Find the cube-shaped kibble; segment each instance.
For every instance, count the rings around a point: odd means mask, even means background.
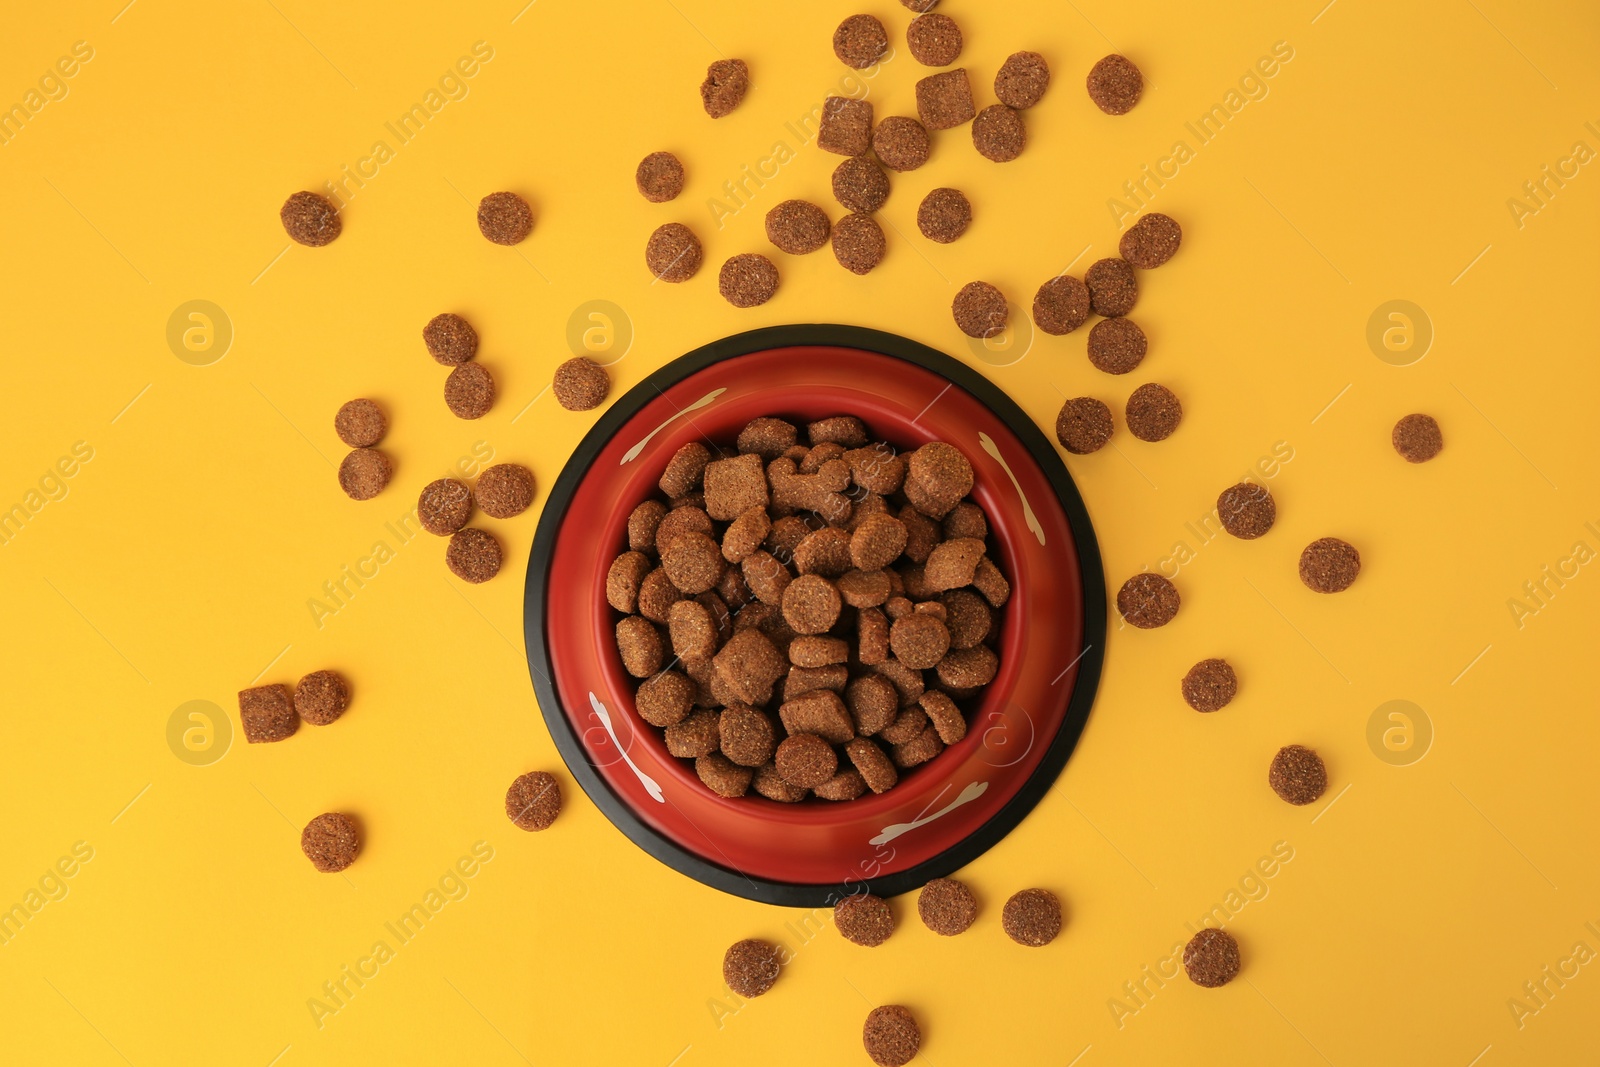
[[[818,146],[826,151],[852,157],[864,154],[869,150],[873,120],[873,106],[869,101],[833,96],[825,99],[817,139]],[[969,118],[971,105],[969,92],[968,100]],[[965,75],[962,71],[962,80],[965,85]]]
[[[281,741],[296,733],[300,720],[287,687],[279,683],[242,690],[238,695],[240,714],[243,731],[249,744]]]
[[[731,521],[753,507],[766,507],[769,503],[769,492],[762,457],[754,453],[747,453],[736,457],[713,461],[704,468],[703,481],[706,514],[715,521]]]
[[[919,118],[926,127],[933,130],[949,129],[963,124],[975,118],[975,109],[966,70],[958,68],[921,79],[916,85],[915,93]]]

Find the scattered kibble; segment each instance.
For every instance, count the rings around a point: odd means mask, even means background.
[[[929,76],[916,83],[915,92],[918,114],[923,125],[930,130],[942,130],[956,127],[973,120],[975,109],[965,68],[957,69]]]
[[[438,536],[450,536],[463,527],[470,518],[473,508],[472,492],[465,483],[455,479],[444,478],[431,482],[420,492],[417,508],[419,523],[427,531]]]
[[[531,207],[523,198],[512,192],[502,191],[489,194],[481,200],[477,210],[477,222],[481,233],[489,242],[508,246],[518,244],[528,236],[533,226],[533,215]]]
[[[1088,336],[1087,350],[1090,361],[1097,369],[1110,374],[1126,374],[1138,368],[1148,351],[1147,339],[1142,329],[1129,318],[1120,317],[1104,319],[1094,325]]]
[[[1117,606],[1120,613],[1129,624],[1142,629],[1153,629],[1170,623],[1179,611],[1181,600],[1179,593],[1171,581],[1153,572],[1141,572],[1126,581],[1117,594]]]
[[[723,976],[730,989],[741,997],[751,998],[763,995],[771,989],[778,979],[781,968],[781,952],[776,946],[760,939],[745,939],[734,944],[726,951],[723,962]]]
[[[1030,51],[1018,51],[1007,58],[996,75],[994,83],[995,96],[1006,106],[1017,110],[1024,110],[1037,104],[1047,89],[1050,81],[1050,72],[1046,60],[1038,53]]]
[[[379,444],[387,432],[387,421],[381,409],[370,399],[361,398],[346,402],[338,411],[335,418],[335,430],[341,441],[353,448],[370,447]]]
[[[703,262],[703,251],[699,240],[688,227],[680,223],[667,223],[654,230],[647,242],[645,257],[647,267],[656,279],[672,283],[683,282],[694,276]]]
[[[1126,403],[1125,416],[1130,433],[1140,440],[1148,442],[1160,442],[1175,432],[1182,420],[1182,406],[1176,395],[1166,387],[1156,383],[1147,383],[1136,388]]]
[[[1092,311],[1106,317],[1115,317],[1128,314],[1136,304],[1138,293],[1137,282],[1132,267],[1126,260],[1113,257],[1097,261],[1086,271],[1085,282],[1090,292]]]
[[[958,60],[963,49],[963,36],[956,21],[942,14],[922,14],[910,23],[906,32],[908,50],[916,60],[924,66],[937,67],[949,66]]]
[[[553,377],[552,390],[559,404],[565,409],[571,411],[584,411],[593,409],[604,401],[610,390],[610,380],[604,368],[594,361],[585,357],[575,357],[562,363],[556,370]]]
[[[699,88],[704,110],[712,119],[723,118],[737,108],[749,89],[749,72],[747,64],[742,59],[725,59],[715,61],[708,66],[707,75]]]
[[[308,191],[293,193],[280,208],[280,219],[287,234],[297,243],[312,247],[325,246],[337,238],[343,230],[338,208],[324,196]]]
[[[930,155],[931,141],[927,129],[916,119],[903,116],[891,116],[880,121],[872,135],[871,148],[884,167],[899,172],[913,171],[926,163]]]
[[[337,672],[330,670],[320,670],[304,676],[297,684],[293,696],[294,709],[302,720],[313,725],[327,725],[338,719],[349,706],[349,687],[344,678]]]
[[[1003,104],[997,104],[986,107],[974,117],[971,128],[971,134],[974,146],[981,155],[994,162],[1008,162],[1017,158],[1024,149],[1026,142],[1025,130],[1019,113]]]
[[[549,828],[559,816],[563,804],[558,780],[548,772],[534,771],[521,775],[512,782],[505,795],[505,811],[508,818],[518,827],[526,831],[542,831]]]
[[[914,1058],[920,1048],[921,1032],[914,1016],[907,1008],[899,1005],[887,1005],[875,1008],[869,1013],[863,1027],[863,1045],[869,1056],[878,1067],[902,1067]]]
[[[1393,428],[1391,439],[1396,452],[1410,463],[1421,463],[1430,460],[1438,455],[1443,447],[1442,433],[1436,420],[1427,414],[1410,414],[1400,419]]]
[[[836,200],[850,212],[870,214],[881,208],[888,196],[890,189],[888,179],[880,166],[869,157],[857,156],[843,160],[834,170],[831,181],[833,194]]]
[[[1227,661],[1219,658],[1210,658],[1198,662],[1186,673],[1181,683],[1181,689],[1184,699],[1194,710],[1204,713],[1214,712],[1226,706],[1236,696],[1238,684],[1235,671]]]
[[[981,340],[1004,332],[1008,319],[1008,306],[1004,296],[995,286],[986,282],[976,281],[965,284],[953,300],[952,311],[957,326],[967,336]]]
[[[769,211],[765,219],[765,228],[768,239],[782,251],[795,255],[809,254],[828,242],[831,227],[827,215],[818,206],[802,200],[792,199],[781,202]]]
[[[1210,988],[1224,986],[1237,975],[1240,969],[1240,954],[1235,939],[1225,931],[1216,928],[1206,927],[1197,932],[1186,945],[1183,955],[1183,964],[1188,977],[1197,985]]]
[[[500,545],[492,535],[483,530],[471,527],[463,527],[452,536],[447,548],[446,561],[449,568],[455,575],[465,581],[475,584],[486,582],[498,573],[502,560]]]
[[[970,889],[962,882],[948,878],[937,878],[928,882],[919,893],[917,906],[920,919],[928,929],[943,936],[955,936],[967,930],[977,918],[977,901]]]
[[[1119,243],[1119,252],[1122,258],[1138,269],[1154,269],[1166,263],[1178,251],[1182,237],[1181,228],[1177,222],[1164,214],[1153,212],[1140,217],[1122,236]]]
[[[636,169],[636,185],[642,197],[653,203],[670,202],[681,193],[685,184],[685,171],[681,162],[672,152],[658,151],[645,156]]]
[[[1021,890],[1009,898],[1003,908],[1002,925],[1005,932],[1016,943],[1031,947],[1041,947],[1050,943],[1059,934],[1062,924],[1062,911],[1059,899],[1049,890],[1034,888]]]
[[[1299,561],[1299,574],[1302,581],[1308,588],[1320,593],[1335,593],[1347,589],[1355,580],[1361,569],[1360,554],[1353,546],[1338,538],[1324,537],[1313,542],[1304,549]]]
[[[870,215],[857,213],[845,216],[834,228],[832,236],[832,249],[839,264],[856,275],[866,275],[881,262],[886,250],[886,239],[880,226]]]
[[[873,126],[873,105],[868,101],[836,96],[825,98],[816,139],[817,146],[825,151],[852,157],[865,154],[871,146],[871,133]]]
[[[846,18],[835,30],[832,41],[834,53],[842,63],[855,69],[866,69],[878,62],[888,49],[887,33],[879,20],[868,14],[858,14]]]
[[[295,710],[289,690],[281,684],[271,684],[243,690],[238,693],[241,724],[248,743],[269,743],[284,740],[296,732],[301,720]]]
[[[477,507],[490,517],[502,519],[512,518],[526,510],[532,504],[536,484],[532,473],[528,468],[517,464],[503,463],[491,466],[480,474],[474,493]]]
[[[719,273],[719,293],[736,308],[750,308],[764,304],[777,292],[780,278],[776,266],[767,257],[754,253],[734,255],[725,261]]]
[[[423,336],[427,350],[438,363],[451,367],[473,360],[478,347],[478,337],[474,329],[467,320],[453,313],[442,313],[430,320],[423,330]]]
[[[1233,485],[1218,495],[1217,506],[1219,520],[1226,531],[1233,536],[1245,540],[1253,540],[1266,534],[1273,527],[1276,517],[1276,502],[1269,490],[1259,484],[1246,482]]]
[[[972,209],[967,197],[958,190],[951,188],[936,188],[928,193],[919,206],[917,217],[918,228],[925,237],[935,242],[944,244],[953,242],[965,233],[972,220]]]
[[[833,914],[835,925],[841,935],[853,943],[867,947],[875,947],[884,943],[893,934],[895,922],[892,910],[886,901],[874,895],[863,893],[844,898],[834,905]]]
[[[341,463],[338,473],[339,485],[351,499],[360,501],[373,498],[385,488],[392,477],[393,469],[391,462],[383,452],[370,448],[358,448],[349,452]]]
[[[491,373],[481,363],[469,362],[455,367],[447,377],[444,386],[444,398],[448,409],[460,419],[473,420],[483,417],[491,409],[496,395],[496,387]]]
[[[1103,58],[1091,69],[1086,81],[1088,96],[1107,115],[1124,115],[1137,104],[1142,94],[1143,86],[1142,76],[1137,66],[1121,55],[1113,54]]]
[[[1290,804],[1301,806],[1312,803],[1323,795],[1327,785],[1326,768],[1320,756],[1313,750],[1297,744],[1282,747],[1276,754],[1269,769],[1269,784],[1279,797]]]
[[[1114,428],[1111,411],[1105,403],[1093,397],[1078,397],[1066,400],[1056,419],[1056,435],[1059,442],[1069,453],[1080,455],[1093,453],[1105,445],[1112,436]]]
[[[346,813],[328,812],[317,816],[304,827],[301,837],[301,849],[317,870],[324,873],[335,873],[345,870],[353,863],[360,849],[359,832],[353,820]]]

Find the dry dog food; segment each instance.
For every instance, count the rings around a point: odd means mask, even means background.
[[[839,221],[832,234],[832,249],[839,264],[856,275],[866,275],[881,262],[886,251],[886,239],[880,226],[869,214],[850,214]]]
[[[445,402],[450,411],[458,417],[467,420],[479,419],[491,409],[496,395],[495,383],[491,374],[481,363],[469,362],[455,367],[447,377],[444,388]]]
[[[1105,113],[1111,115],[1122,115],[1131,110],[1139,101],[1143,87],[1142,75],[1137,67],[1123,56],[1112,54],[1103,58],[1091,69],[1086,81],[1088,94],[1093,102]]]
[[[1214,712],[1226,706],[1236,695],[1238,686],[1236,674],[1230,664],[1219,658],[1209,658],[1196,663],[1185,675],[1181,683],[1181,689],[1184,699],[1194,710],[1204,713]]]
[[[515,779],[508,789],[505,798],[505,814],[519,828],[528,831],[541,831],[549,828],[560,814],[562,799],[558,779],[545,771],[532,771],[524,774]]]
[[[996,75],[994,83],[995,96],[1006,106],[1020,111],[1038,103],[1049,86],[1050,74],[1048,64],[1040,54],[1030,51],[1020,51],[1007,58]]]
[[[1081,455],[1093,453],[1105,445],[1112,435],[1114,427],[1110,408],[1100,400],[1090,397],[1079,397],[1066,400],[1057,418],[1055,430],[1058,441],[1069,453]]]
[[[975,116],[972,123],[971,134],[974,146],[981,155],[994,162],[1008,162],[1020,155],[1026,144],[1026,135],[1019,113],[1003,104],[995,104],[985,108]]]
[[[552,391],[562,407],[570,411],[584,411],[593,409],[604,401],[609,392],[610,380],[604,368],[587,357],[574,357],[559,365],[552,380]]]
[[[963,48],[963,39],[960,29],[953,19],[941,14],[924,14],[912,20],[906,31],[908,49],[919,63],[932,67],[944,67],[953,64],[959,57]]]
[[[1439,454],[1443,446],[1442,433],[1436,420],[1427,414],[1410,414],[1400,419],[1392,430],[1392,444],[1398,454],[1411,463],[1421,463],[1430,460]]]
[[[869,157],[857,156],[842,161],[834,170],[831,181],[833,194],[838,202],[850,212],[871,214],[881,208],[888,196],[890,189],[889,182],[881,167]]]
[[[1125,416],[1129,431],[1138,439],[1148,442],[1157,442],[1165,439],[1176,430],[1182,419],[1182,406],[1176,395],[1164,386],[1154,383],[1147,383],[1136,388],[1126,403]]]
[[[958,190],[951,188],[937,188],[928,193],[919,206],[917,220],[919,229],[926,238],[939,243],[951,243],[963,235],[972,220],[972,209],[967,197]]]
[[[1034,323],[1044,332],[1054,335],[1064,335],[1077,329],[1087,320],[1091,306],[1091,293],[1084,282],[1072,276],[1061,275],[1045,282],[1036,293],[1033,305]]]
[[[917,82],[915,92],[918,114],[923,125],[930,130],[950,129],[970,121],[975,116],[975,108],[965,68],[957,69],[929,76]]]
[[[489,194],[480,201],[477,212],[477,222],[481,233],[487,240],[500,245],[515,245],[525,239],[533,228],[533,215],[531,207],[523,198],[514,193],[502,191]]]
[[[765,220],[767,238],[781,250],[789,254],[800,255],[810,253],[827,243],[830,231],[830,223],[826,214],[817,206],[801,200],[791,199],[778,204],[767,213]]]
[[[702,103],[707,114],[714,119],[724,117],[732,112],[741,102],[749,88],[749,73],[747,64],[742,59],[725,59],[715,61],[708,66],[707,75],[700,87]]]
[[[307,675],[300,680],[294,689],[293,701],[295,709],[301,719],[311,725],[327,725],[339,718],[348,707],[349,699],[349,688],[343,677],[333,670],[320,670]]]
[[[1030,947],[1039,947],[1049,944],[1059,934],[1062,923],[1061,905],[1055,894],[1045,889],[1033,888],[1020,891],[1009,898],[1003,908],[1002,925],[1005,932],[1014,942]]]
[[[478,508],[491,517],[502,519],[511,518],[525,511],[532,503],[535,486],[533,474],[528,468],[517,464],[503,463],[486,468],[480,475],[474,494]]]
[[[353,448],[364,448],[374,446],[381,442],[387,431],[387,420],[379,406],[369,399],[361,398],[346,402],[335,415],[335,432],[343,442]]]
[[[375,496],[386,487],[393,473],[392,463],[383,452],[370,448],[357,448],[348,453],[341,463],[338,473],[338,480],[344,492],[354,500],[367,500]]]
[[[248,743],[268,743],[284,740],[295,733],[300,723],[300,717],[296,712],[288,689],[284,685],[274,684],[239,691],[238,698],[242,728]]]
[[[646,265],[656,279],[672,283],[684,282],[695,275],[703,262],[703,251],[699,240],[687,226],[679,223],[667,223],[657,228],[648,239],[645,254]]]
[[[1090,361],[1099,370],[1112,374],[1126,374],[1137,368],[1147,353],[1147,339],[1141,328],[1129,318],[1107,318],[1095,324],[1088,335],[1087,350]]]
[[[937,6],[939,0],[901,0],[903,6],[917,13],[924,13],[931,10]]]
[[[478,346],[478,336],[469,322],[460,316],[450,313],[443,313],[432,318],[423,329],[424,344],[431,356],[439,363],[448,366],[455,366],[474,359]]]
[[[292,240],[305,246],[318,247],[329,244],[339,236],[342,230],[342,223],[336,207],[331,201],[315,193],[304,191],[292,194],[280,208],[280,220],[285,230]]]
[[[842,63],[856,69],[865,69],[875,64],[888,49],[887,33],[879,20],[868,14],[858,14],[846,18],[836,29],[833,36],[833,50]]]
[[[1090,292],[1092,311],[1103,316],[1114,317],[1124,315],[1131,311],[1136,302],[1138,293],[1136,277],[1130,264],[1124,259],[1113,257],[1097,261],[1086,271],[1085,282]]]
[[[1008,308],[1004,295],[994,286],[986,282],[975,281],[965,284],[953,300],[952,311],[957,326],[969,337],[981,339],[996,335],[1004,331],[1008,320]]]
[[[1321,757],[1314,751],[1299,744],[1282,747],[1272,761],[1269,771],[1269,783],[1278,796],[1290,804],[1305,805],[1313,802],[1323,795],[1327,785],[1326,769]]]
[[[936,933],[945,936],[954,936],[967,930],[977,918],[977,902],[971,891],[964,883],[948,878],[937,878],[928,882],[919,893],[917,905],[919,916],[926,927]]]
[[[345,870],[354,862],[360,847],[359,834],[354,821],[344,813],[330,812],[315,817],[304,827],[301,837],[301,849],[319,872],[336,873]]]
[[[1178,251],[1182,236],[1181,228],[1177,222],[1164,214],[1152,212],[1140,218],[1122,236],[1118,245],[1121,257],[1137,269],[1153,269],[1167,262]]]
[[[1308,588],[1321,593],[1335,593],[1347,589],[1360,573],[1361,563],[1359,552],[1347,542],[1337,538],[1325,537],[1313,542],[1304,549],[1299,561],[1299,574],[1302,581]]]
[[[1225,530],[1233,536],[1247,540],[1259,538],[1269,531],[1275,523],[1276,509],[1274,498],[1266,487],[1253,483],[1238,483],[1219,494],[1217,508],[1219,519]]]
[[[659,203],[671,201],[682,192],[685,182],[685,173],[682,163],[674,154],[664,151],[658,151],[645,156],[636,169],[636,185],[641,195],[650,202]]]
[[[872,135],[872,150],[883,165],[897,172],[907,172],[922,166],[929,158],[931,143],[927,129],[915,119],[902,116],[892,116],[879,122]]]
[[[746,939],[733,944],[725,953],[723,964],[723,976],[730,989],[741,997],[757,997],[769,991],[778,979],[781,966],[781,953],[776,946],[758,939]]]
[[[1009,583],[988,555],[989,521],[971,499],[976,472],[960,449],[933,441],[904,456],[886,442],[874,442],[859,417],[840,415],[798,424],[774,416],[750,420],[730,447],[689,441],[664,460],[658,486],[664,498],[640,503],[629,516],[627,542],[605,574],[606,601],[616,610],[616,641],[624,669],[639,681],[635,700],[641,720],[665,731],[669,753],[694,760],[702,782],[722,796],[757,795],[788,804],[814,796],[835,803],[895,787],[903,771],[929,761],[967,736],[966,710],[999,670],[997,610],[1010,597]]]
[[[752,252],[733,256],[724,262],[719,274],[719,292],[732,305],[739,308],[755,307],[767,302],[777,291],[779,280],[778,268],[766,257]]]
[[[836,927],[841,935],[853,943],[867,947],[875,947],[885,942],[893,933],[895,924],[893,913],[887,902],[876,896],[863,893],[844,898],[834,906],[833,916]]]
[[[878,1067],[902,1067],[914,1058],[920,1048],[921,1033],[914,1016],[907,1008],[899,1005],[887,1005],[875,1008],[869,1013],[863,1027],[863,1045],[869,1056]]]
[[[434,481],[426,485],[419,496],[417,508],[419,522],[425,530],[438,536],[449,536],[462,528],[470,518],[473,506],[471,490],[464,482],[448,478]]]
[[[1181,599],[1173,583],[1163,576],[1147,571],[1135,575],[1124,583],[1117,595],[1117,609],[1128,623],[1138,628],[1149,629],[1157,628],[1171,622],[1179,611]]]
[[[851,157],[865,154],[870,148],[873,123],[873,106],[869,101],[836,96],[825,98],[816,140],[818,147],[826,151]]]
[[[1240,969],[1240,956],[1236,940],[1224,930],[1207,927],[1197,932],[1186,945],[1183,955],[1183,965],[1188,976],[1196,985],[1213,988],[1224,985],[1237,975]]]
[[[498,573],[501,565],[501,551],[498,541],[486,531],[470,527],[459,529],[451,538],[446,553],[446,564],[456,576],[470,583],[477,584],[488,581]]]

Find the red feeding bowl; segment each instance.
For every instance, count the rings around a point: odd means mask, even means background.
[[[894,335],[854,327],[815,325],[770,328],[730,337],[674,360],[615,402],[581,443],[552,490],[537,531],[527,576],[524,627],[532,680],[549,729],[573,776],[616,826],[646,851],[701,882],[744,897],[791,906],[825,906],[852,892],[894,895],[956,870],[994,844],[1029,812],[1057,777],[1081,734],[1099,680],[1106,624],[1104,579],[1089,517],[1054,446],[1012,401],[980,375],[948,356]],[[991,554],[1010,581],[1013,595],[1000,611],[999,674],[968,706],[968,735],[930,762],[903,774],[895,789],[845,802],[776,803],[755,794],[726,800],[703,786],[690,763],[667,754],[662,734],[636,716],[633,679],[623,670],[614,640],[615,614],[604,597],[607,568],[626,547],[626,518],[637,504],[654,493],[667,460],[687,441],[731,442],[750,419],[774,414],[800,424],[838,413],[862,417],[872,434],[906,453],[931,440],[949,441],[970,459],[976,476],[972,495],[989,517]]]

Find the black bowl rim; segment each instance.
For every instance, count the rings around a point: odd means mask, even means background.
[[[1054,445],[1020,407],[986,377],[947,354],[901,336],[864,327],[835,324],[794,324],[755,329],[705,344],[651,373],[609,407],[584,437],[552,487],[535,534],[525,583],[524,632],[531,679],[546,725],[571,774],[611,823],[648,854],[698,882],[737,896],[781,906],[820,908],[865,891],[883,897],[900,895],[962,868],[996,844],[1028,815],[1059,776],[1085,728],[1102,673],[1107,619],[1105,579],[1097,541],[1086,507]],[[589,762],[579,737],[556,696],[544,624],[545,590],[557,531],[579,483],[605,445],[623,425],[667,387],[715,363],[764,350],[799,346],[854,348],[902,359],[937,373],[978,398],[1014,432],[1046,475],[1065,511],[1080,560],[1084,638],[1077,679],[1061,727],[1042,760],[1017,793],[981,827],[924,862],[899,872],[826,884],[800,884],[763,879],[710,862],[677,844],[642,821]]]

